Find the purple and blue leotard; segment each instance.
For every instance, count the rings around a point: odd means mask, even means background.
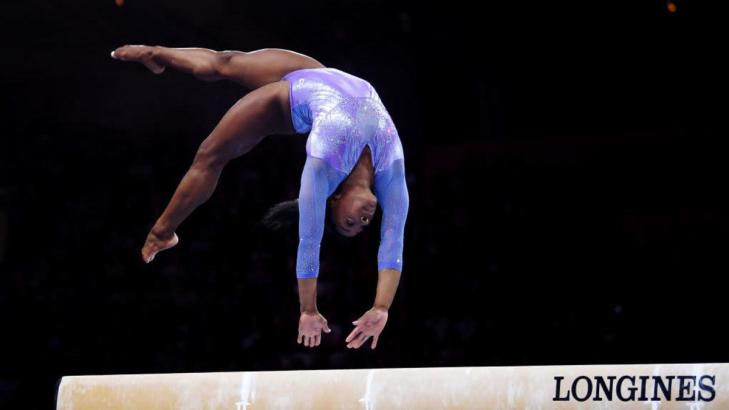
[[[366,145],[371,149],[374,171],[374,192],[383,211],[378,259],[378,270],[390,268],[402,271],[402,257],[404,228],[409,206],[409,198],[405,178],[403,149],[395,126],[375,90],[368,82],[339,70],[330,68],[300,70],[289,73],[282,79],[290,82],[290,99],[292,122],[297,133],[309,133],[306,145],[307,157],[301,178],[299,197],[299,241],[296,272],[298,278],[314,278],[318,276],[320,245],[324,229],[327,199],[350,173],[358,161]]]

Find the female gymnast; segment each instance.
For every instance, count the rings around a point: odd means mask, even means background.
[[[296,268],[301,308],[297,342],[311,348],[320,345],[322,331],[331,332],[326,320],[318,311],[316,301],[316,283],[319,267],[320,244],[325,226],[331,226],[339,235],[354,236],[370,224],[378,203],[383,211],[378,259],[378,283],[373,307],[352,324],[356,326],[346,339],[347,348],[359,348],[372,336],[371,349],[375,348],[388,318],[388,311],[394,297],[401,274],[404,227],[409,204],[405,178],[403,149],[394,124],[375,90],[368,82],[336,69],[326,67],[311,57],[283,49],[265,49],[252,52],[228,51],[219,52],[198,48],[174,48],[143,46],[123,46],[110,53],[113,59],[143,63],[154,74],[160,74],[168,67],[190,74],[204,81],[230,80],[252,90],[233,105],[199,147],[192,164],[180,183],[167,207],[151,229],[141,251],[143,260],[149,264],[160,251],[176,246],[179,239],[175,232],[184,219],[211,196],[226,163],[248,152],[266,136],[272,134],[309,134],[306,144],[307,157],[301,177],[301,185],[297,202],[299,237]]]

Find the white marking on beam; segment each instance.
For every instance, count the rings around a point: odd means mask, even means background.
[[[371,388],[372,381],[374,376],[375,371],[376,370],[372,369],[368,371],[365,390],[364,396],[358,401],[363,403],[365,407],[365,410],[374,410],[374,403],[372,403]]]

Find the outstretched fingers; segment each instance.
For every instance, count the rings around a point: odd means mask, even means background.
[[[309,334],[299,333],[297,339],[297,344],[302,344],[306,347],[315,347],[321,345],[321,333],[317,333]]]
[[[347,346],[348,348],[352,348],[356,349],[362,346],[371,336],[370,334],[365,334],[367,333],[362,332],[350,342]]]
[[[346,343],[349,343],[355,338],[362,332],[362,330],[360,326],[357,326],[347,337],[345,340]]]
[[[362,346],[370,336],[379,336],[374,334],[369,327],[364,324],[360,324],[359,325],[360,321],[355,321],[352,323],[357,325],[354,330],[349,334],[345,340],[348,348],[358,348]]]
[[[379,336],[379,334],[375,334],[373,337],[373,340],[371,345],[371,349],[375,350],[374,349],[376,348]]]

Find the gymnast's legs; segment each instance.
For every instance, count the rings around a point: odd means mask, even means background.
[[[205,49],[191,48],[176,49],[160,47],[134,46],[123,46],[112,52],[112,57],[120,60],[140,62],[153,72],[160,75],[167,67],[195,75],[198,79],[209,81],[225,79],[233,81],[253,90],[233,105],[199,147],[191,166],[178,186],[170,202],[149,233],[142,249],[142,257],[145,262],[150,263],[158,252],[176,245],[178,240],[175,230],[193,210],[211,197],[223,168],[229,161],[248,152],[266,136],[272,134],[293,134],[289,103],[289,84],[280,79],[288,73],[299,69],[324,67],[321,63],[309,57],[286,50],[268,49],[248,53],[236,51],[217,52]]]
[[[234,51],[217,51],[201,48],[176,48],[141,46],[123,46],[112,52],[112,57],[124,61],[134,61],[142,63],[155,74],[160,74],[168,67],[187,73],[195,75],[198,79],[206,81],[214,81],[224,79],[236,82],[251,90],[259,88],[267,84],[279,81],[284,75],[299,69],[324,67],[320,62],[308,56],[284,49],[264,49],[250,52]]]

